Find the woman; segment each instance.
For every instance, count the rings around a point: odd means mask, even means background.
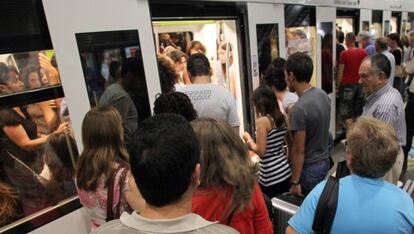
[[[139,193],[134,180],[129,171],[128,158],[128,154],[124,144],[122,122],[120,115],[114,107],[108,106],[100,106],[92,109],[86,114],[82,124],[82,138],[84,149],[78,161],[76,173],[76,183],[80,201],[89,213],[91,218],[91,231],[95,230],[106,221],[110,219],[118,218],[123,211],[129,211],[129,206],[134,210],[140,210],[144,207],[144,202]],[[112,194],[113,200],[112,204],[113,209],[107,209],[107,203]],[[115,216],[111,217],[106,216],[112,211]]]
[[[188,73],[186,67],[187,56],[184,53],[177,49],[171,51],[166,54],[172,61],[174,65],[176,73],[180,75],[178,77],[179,79],[175,82],[178,84],[182,84],[180,85],[187,84],[191,84],[190,77],[189,79]]]
[[[206,55],[206,49],[204,45],[199,41],[191,41],[190,44],[187,49],[187,56],[189,57],[194,54],[199,53]]]
[[[280,111],[276,101],[276,98],[273,92],[269,87],[262,86],[253,91],[253,101],[257,115],[256,124],[256,143],[248,133],[244,133],[243,137],[250,149],[256,153],[261,158],[260,163],[260,176],[259,181],[262,191],[270,198],[274,197],[279,194],[289,191],[290,185],[289,181],[291,174],[291,170],[288,161],[286,145],[286,142],[290,143],[290,137],[287,130],[284,116]]]
[[[51,205],[46,196],[44,187],[41,183],[39,174],[43,167],[42,157],[39,152],[51,135],[38,136],[36,124],[32,120],[25,107],[15,107],[13,108],[0,110],[0,155],[2,162],[2,177],[9,181],[19,193],[22,206],[25,215],[29,215]],[[0,63],[0,89],[2,93],[13,93],[23,91],[24,87],[23,83],[15,76],[10,76],[9,68],[4,63]],[[62,123],[54,133],[62,133],[68,131],[69,127],[67,123]],[[32,220],[32,224],[37,226],[49,221],[44,220]]]
[[[288,91],[285,76],[284,70],[286,60],[282,58],[275,58],[265,72],[263,79],[264,83],[272,89],[276,97],[278,102],[279,108],[283,114],[288,115],[291,109],[298,99],[298,96],[294,93]]]
[[[219,44],[218,49],[218,61],[216,62],[215,71],[215,77],[218,85],[220,85],[228,89],[235,98],[236,98],[236,89],[234,69],[232,65],[233,65],[233,60],[232,47],[230,43],[230,42],[223,41]]]
[[[179,114],[185,118],[189,121],[195,120],[198,116],[196,111],[193,106],[192,102],[186,94],[179,92],[169,92],[171,93],[162,94],[158,96],[154,103],[154,114],[171,113]]]
[[[237,230],[241,233],[251,234],[258,233],[265,234],[274,232],[268,214],[264,199],[259,187],[256,182],[255,170],[253,163],[249,157],[247,149],[241,140],[227,123],[221,120],[209,119],[197,119],[191,123],[195,132],[201,147],[201,152],[200,165],[201,163],[200,185],[193,197],[193,212],[198,214],[210,221],[218,221],[223,224],[229,225]]]

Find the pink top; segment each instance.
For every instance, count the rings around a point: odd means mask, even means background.
[[[107,210],[107,188],[104,187],[104,177],[101,177],[98,184],[96,191],[86,191],[81,189],[77,189],[80,201],[84,208],[90,216],[91,226],[91,231],[95,230],[101,225],[105,223]],[[120,214],[125,211],[128,211],[128,204],[125,199],[124,196],[120,197],[119,195],[120,183],[124,183],[122,193],[130,190],[128,182],[128,176],[126,176],[124,181],[120,181],[122,172],[129,169],[123,168],[117,172],[115,179],[114,186],[113,204],[114,214],[115,212],[115,208],[118,203],[121,202],[120,210]]]

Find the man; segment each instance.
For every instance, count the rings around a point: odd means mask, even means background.
[[[187,233],[191,234],[200,233],[238,233],[230,227],[207,221],[197,214],[192,213],[192,196],[200,182],[200,166],[199,162],[200,150],[196,137],[189,123],[183,117],[173,114],[161,114],[143,121],[135,135],[134,145],[135,152],[130,155],[131,172],[146,203],[145,208],[138,213],[134,212],[131,214],[123,213],[119,220],[115,220],[102,225],[95,233],[99,234],[112,233]]]
[[[99,105],[111,105],[115,107],[121,115],[124,129],[124,137],[126,146],[129,152],[131,152],[131,145],[132,137],[138,126],[138,113],[135,105],[131,97],[127,92],[133,85],[134,80],[142,78],[140,69],[142,68],[139,63],[137,59],[133,58],[128,58],[122,63],[121,73],[121,77],[116,77],[115,83],[111,84],[105,91],[102,95],[99,101]]]
[[[209,61],[205,55],[198,53],[190,56],[187,62],[187,69],[189,73],[192,84],[184,87],[180,86],[176,87],[177,91],[182,92],[188,95],[192,102],[194,107],[197,111],[199,117],[206,117],[220,119],[227,121],[230,125],[238,134],[239,120],[237,110],[236,101],[230,92],[224,88],[217,85],[213,85],[210,78],[211,74],[210,64]]]
[[[403,182],[406,179],[405,176],[407,169],[407,164],[408,154],[412,146],[413,139],[414,133],[414,83],[413,79],[414,73],[414,31],[411,31],[409,35],[410,37],[410,44],[409,53],[406,61],[404,64],[404,68],[408,76],[408,88],[407,92],[408,96],[406,105],[405,110],[405,117],[407,130],[406,139],[407,142],[405,147],[403,147],[404,155],[404,160],[402,172],[401,177],[400,177]]]
[[[369,32],[365,31],[361,31],[358,35],[357,38],[359,46],[359,48],[361,48],[365,49],[368,55],[374,55],[375,53],[375,47],[371,40],[371,36],[370,36]]]
[[[360,117],[347,133],[346,162],[352,174],[339,180],[339,192],[336,211],[332,228],[326,233],[414,233],[414,208],[413,201],[409,195],[396,186],[385,181],[381,178],[394,164],[400,147],[394,130],[390,125],[370,117]],[[289,225],[286,231],[287,234],[300,233],[312,233],[312,226],[316,208],[326,182],[326,180],[316,186],[314,190],[308,195],[297,212],[289,221]]]
[[[390,75],[388,79],[389,84],[392,86],[393,86],[393,84],[395,76],[395,68],[396,64],[394,55],[388,51],[388,41],[386,37],[379,37],[375,42],[375,48],[377,53],[380,53],[386,56],[389,61],[391,66],[391,70]]]
[[[358,85],[359,79],[359,75],[358,73],[360,65],[362,61],[367,55],[366,51],[360,48],[356,48],[355,45],[356,38],[355,34],[351,32],[347,34],[345,40],[345,45],[349,48],[340,55],[338,70],[338,80],[337,85],[339,88],[339,114],[345,119],[346,129],[349,129],[352,124],[357,117],[362,113],[363,101],[363,95],[360,83]]]
[[[340,55],[344,50],[345,52],[345,47],[343,45],[345,37],[344,32],[337,30],[336,31],[336,66],[339,60]]]
[[[292,109],[290,119],[290,125],[293,135],[292,158],[292,172],[290,192],[298,195],[307,194],[317,184],[325,178],[330,166],[328,148],[328,144],[330,117],[330,102],[328,96],[323,90],[311,86],[310,82],[313,70],[313,64],[311,59],[308,55],[298,52],[289,56],[285,66],[286,74],[286,80],[290,91],[298,93],[299,99]]]
[[[406,145],[406,127],[404,109],[404,104],[401,96],[398,91],[392,87],[388,81],[391,70],[391,66],[386,56],[382,54],[376,54],[376,55],[365,58],[362,63],[359,70],[360,80],[364,94],[366,94],[366,102],[363,108],[362,116],[371,116],[390,124],[396,131],[400,147]],[[390,182],[396,184],[401,173],[403,160],[403,152],[402,148],[398,154],[397,159],[392,169],[385,175],[385,179]]]

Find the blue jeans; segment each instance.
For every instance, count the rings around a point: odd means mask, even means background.
[[[308,165],[304,165],[303,169],[302,169],[300,181],[302,192],[305,196],[306,195],[320,182],[325,179],[326,175],[329,170],[330,166],[329,158],[328,158],[321,161]]]

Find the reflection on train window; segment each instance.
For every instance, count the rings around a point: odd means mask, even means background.
[[[3,200],[8,202],[2,205],[0,224],[0,233],[3,226],[14,226],[13,222],[25,217],[31,216],[26,226],[32,229],[52,221],[64,215],[63,210],[50,208],[59,203],[63,203],[74,198],[76,191],[73,179],[73,174],[78,156],[77,147],[71,133],[69,114],[63,98],[49,100],[11,108],[0,108],[0,192]],[[45,215],[46,209],[51,209]]]
[[[296,52],[302,52],[308,54],[312,58],[314,67],[311,82],[312,86],[316,86],[316,21],[315,14],[316,16],[316,11],[315,7],[298,5],[285,5],[284,9],[285,19],[285,42],[286,52],[285,57],[286,59],[292,54]]]
[[[117,105],[113,101],[113,95],[126,98],[128,103],[128,107],[122,108],[116,108],[120,111],[125,123],[128,118],[135,127],[138,122],[150,116],[150,108],[146,81],[143,64],[138,32],[137,30],[126,30],[122,31],[93,32],[87,33],[77,33],[76,38],[88,94],[91,107],[101,104]],[[126,109],[124,114],[121,109]],[[123,65],[128,67],[122,68]]]
[[[388,36],[390,33],[390,21],[386,20],[384,22],[384,36]]]
[[[274,59],[279,58],[279,52],[278,43],[279,45],[278,24],[256,24],[257,45],[259,62],[259,74],[263,74],[264,72]]]
[[[47,86],[60,84],[60,79],[53,50],[49,50],[45,51],[36,51],[20,53],[0,54],[0,73],[2,73],[0,79],[0,95],[11,94],[11,93],[22,92],[25,90],[39,89]],[[11,79],[6,82],[5,78],[6,74],[3,73],[7,70]]]
[[[158,48],[158,52],[161,53],[167,53],[171,50],[178,49],[184,52],[188,51],[187,50],[187,46],[193,39],[193,33],[191,32],[174,32],[170,33],[162,33],[158,34],[158,41],[159,39]]]
[[[383,27],[382,29],[383,14],[382,10],[373,10],[372,13],[372,23],[370,31],[371,36],[372,34],[373,39],[376,39],[382,35],[382,33]]]
[[[237,106],[240,123],[240,132],[244,131],[243,105],[243,101],[239,63],[238,39],[236,29],[236,20],[182,20],[180,21],[153,21],[153,29],[155,37],[156,52],[160,55],[165,55],[170,57],[175,71],[179,77],[176,81],[176,85],[182,85],[182,83],[190,86],[191,82],[186,67],[186,58],[192,54],[197,53],[204,53],[209,60],[212,72],[211,83],[222,86],[232,93],[237,102]]]
[[[321,74],[322,88],[327,94],[332,93],[333,87],[333,65],[334,67],[333,60],[333,24],[330,22],[322,22],[319,27],[318,34],[321,38],[321,63],[322,61]]]

